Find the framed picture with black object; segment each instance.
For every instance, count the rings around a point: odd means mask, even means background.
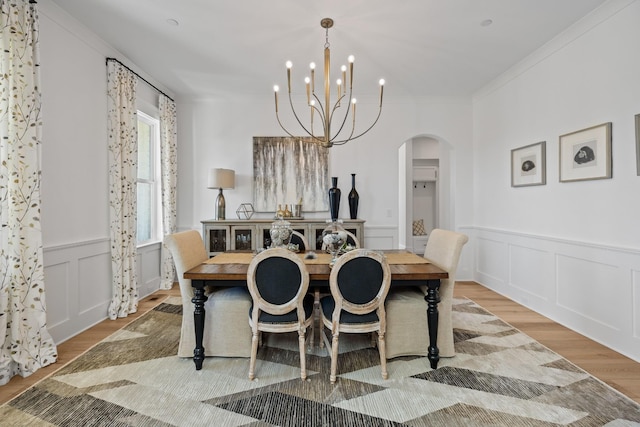
[[[605,179],[612,178],[612,157],[611,152],[612,140],[611,136],[612,126],[611,121],[602,124],[559,136],[559,182],[566,182],[586,180]]]
[[[511,150],[511,187],[517,187],[541,185],[546,185],[546,141],[536,143]]]

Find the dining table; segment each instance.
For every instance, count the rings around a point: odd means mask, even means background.
[[[190,279],[194,290],[194,296],[192,300],[194,307],[195,339],[196,344],[193,359],[197,370],[201,370],[205,358],[203,342],[205,319],[205,310],[204,305],[208,298],[205,292],[206,286],[222,287],[247,286],[247,273],[249,265],[256,251],[229,251],[217,255],[189,270],[184,273],[184,279]],[[421,256],[405,250],[381,250],[388,262],[391,274],[391,288],[398,286],[425,286],[427,291],[425,297],[429,337],[428,357],[432,369],[436,369],[439,359],[439,351],[437,347],[438,311],[440,280],[448,278],[448,273]],[[310,287],[316,289],[329,288],[332,254],[317,252],[301,252],[297,254],[303,259],[309,273]]]

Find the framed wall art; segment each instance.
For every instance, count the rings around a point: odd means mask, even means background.
[[[638,115],[635,115],[635,127],[636,149],[636,159],[637,171],[637,175],[640,176],[640,114],[636,114]]]
[[[559,136],[559,181],[564,182],[611,178],[612,174],[611,135],[612,123],[608,122],[578,131]]]
[[[254,179],[253,188],[254,194],[253,207],[256,212],[275,212],[279,204],[302,204],[302,210],[306,212],[319,211],[328,211],[329,207],[328,194],[329,185],[328,166],[328,149],[310,137],[253,137],[253,171]]]
[[[511,150],[511,186],[516,187],[542,185],[546,185],[546,141],[536,143]]]

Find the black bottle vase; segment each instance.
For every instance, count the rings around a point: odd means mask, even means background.
[[[332,187],[328,190],[329,198],[330,212],[332,221],[336,221],[338,218],[340,204],[341,190],[337,187],[337,183],[338,177],[332,177]]]
[[[352,178],[352,188],[348,196],[349,205],[350,211],[350,219],[357,219],[358,206],[359,200],[359,195],[355,188],[355,174],[351,174]]]

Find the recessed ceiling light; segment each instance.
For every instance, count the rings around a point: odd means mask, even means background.
[[[172,26],[178,26],[179,24],[179,22],[175,19],[168,19],[166,20],[167,24],[168,24]]]
[[[485,19],[479,24],[484,27],[485,27],[489,26],[494,22],[490,19]]]

